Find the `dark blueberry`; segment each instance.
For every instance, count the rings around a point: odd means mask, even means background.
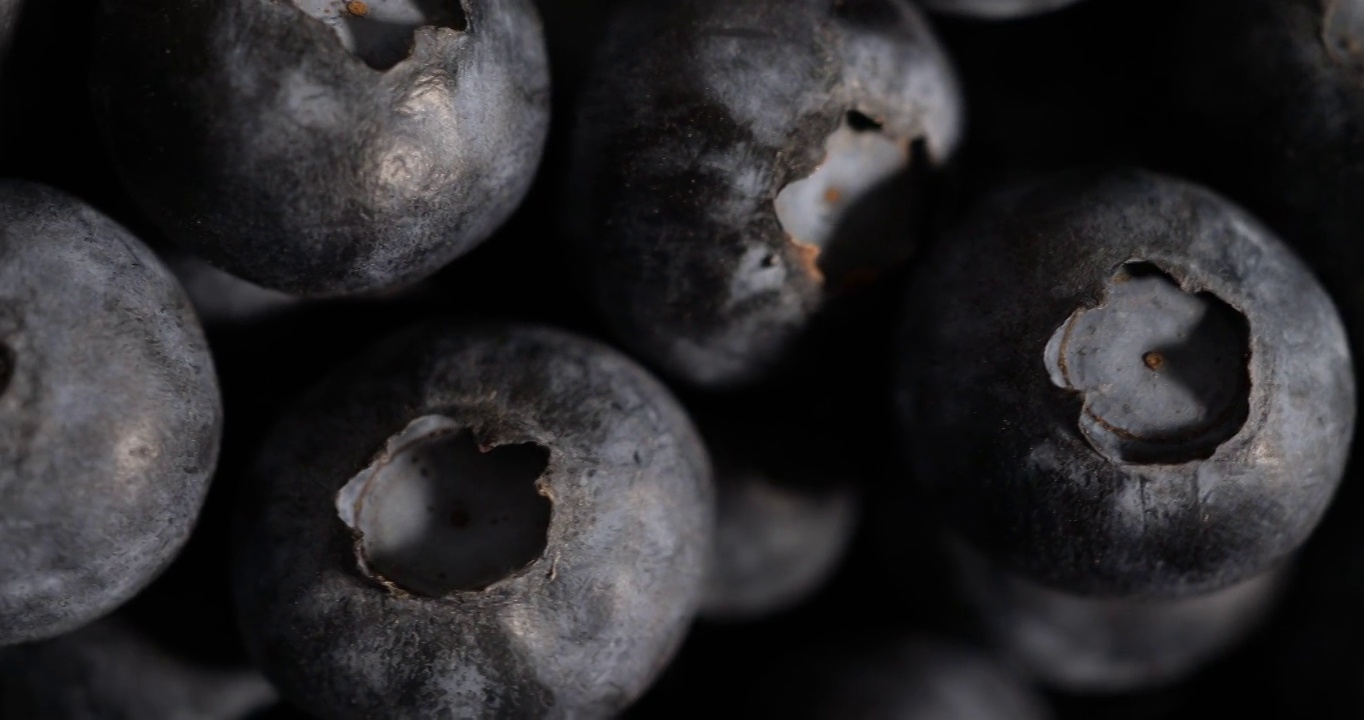
[[[916,473],[942,505],[947,524],[1004,568],[1061,589],[1082,593],[1175,596],[1224,587],[1258,574],[1297,548],[1316,526],[1342,475],[1355,417],[1354,383],[1342,321],[1313,276],[1268,230],[1231,203],[1193,184],[1137,171],[1079,171],[1025,185],[993,198],[965,227],[939,243],[913,289],[902,350],[900,407]]]
[[[1170,24],[1180,29],[1182,51],[1175,76],[1194,115],[1204,121],[1209,146],[1221,145],[1225,178],[1218,179],[1242,192],[1285,233],[1285,238],[1299,245],[1327,279],[1348,281],[1356,288],[1364,271],[1364,256],[1357,229],[1364,225],[1364,205],[1357,200],[1364,192],[1364,5],[1350,0],[1194,0]]]
[[[780,361],[833,291],[852,288],[905,259],[915,246],[910,227],[920,175],[950,157],[961,133],[962,109],[954,73],[923,17],[905,0],[765,0],[737,4],[720,0],[690,0],[664,3],[637,0],[623,9],[609,32],[580,112],[575,151],[576,229],[590,258],[600,307],[618,335],[646,359],[688,383],[723,387],[757,379]]]
[[[996,567],[961,543],[954,543],[955,557],[966,596],[975,609],[985,633],[1014,664],[1050,686],[1078,693],[1118,693],[1165,685],[1181,680],[1234,647],[1263,621],[1274,607],[1290,574],[1285,565],[1230,586],[1199,595],[1175,599],[1095,598],[1057,591]]]
[[[984,651],[959,641],[919,637],[891,641],[849,651],[843,648],[825,648],[821,653],[810,652],[791,661],[767,678],[766,687],[759,690],[760,705],[767,715],[774,701],[780,708],[779,717],[807,720],[1042,720],[1052,716],[1043,699],[1006,665]]]
[[[717,511],[714,553],[701,614],[713,619],[745,619],[773,613],[793,606],[821,587],[839,566],[855,531],[859,513],[859,495],[849,484],[821,489],[798,488],[778,483],[764,473],[716,464]]]
[[[1029,16],[1053,11],[1074,4],[1080,0],[919,0],[929,12],[967,16],[984,19],[999,20]]]
[[[222,416],[214,368],[202,331],[185,294],[154,254],[125,230],[80,201],[44,186],[5,180],[0,183],[0,645],[52,637],[88,623],[129,599],[165,567],[186,541],[203,502],[217,458]]]
[[[161,649],[129,624],[112,617],[55,639],[0,650],[0,717],[51,720],[239,720],[271,705],[276,699],[275,691],[258,672],[247,669],[225,669],[195,665]]]
[[[92,79],[96,106],[108,145],[129,192],[167,235],[224,269],[263,286],[304,295],[338,295],[398,286],[422,279],[484,240],[507,218],[527,191],[540,158],[548,126],[548,74],[540,22],[530,0],[293,0],[224,0],[166,3],[155,0],[107,0]]]
[[[664,387],[626,358],[604,346],[563,332],[520,326],[475,328],[426,324],[388,340],[327,381],[281,422],[258,467],[260,482],[240,513],[234,569],[240,620],[255,658],[288,699],[322,718],[600,716],[622,711],[648,686],[674,653],[700,603],[713,530],[713,492],[706,453],[689,420]]]

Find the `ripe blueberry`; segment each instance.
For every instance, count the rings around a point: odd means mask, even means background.
[[[0,645],[47,638],[75,629],[114,609],[144,587],[183,546],[198,515],[217,459],[222,416],[214,367],[200,326],[183,291],[153,253],[121,227],[78,200],[44,186],[0,180],[0,494]]]
[[[1257,575],[1297,548],[1317,524],[1344,471],[1355,415],[1354,384],[1345,334],[1335,308],[1305,266],[1266,229],[1231,203],[1196,185],[1137,171],[1082,171],[1026,185],[995,198],[966,226],[939,244],[913,289],[901,357],[900,407],[917,475],[945,507],[948,525],[996,563],[1044,584],[1079,593],[1174,596],[1218,589]]]
[[[328,718],[606,716],[623,710],[648,686],[676,649],[700,602],[714,523],[709,459],[688,418],[663,387],[629,360],[604,346],[561,332],[524,326],[468,328],[428,324],[394,337],[328,380],[279,425],[258,466],[259,480],[239,516],[234,572],[239,617],[254,657],[287,699],[312,713]]]
[[[660,3],[638,0],[622,9],[604,43],[596,72],[584,94],[575,147],[577,232],[591,261],[599,304],[616,333],[646,359],[689,384],[726,387],[755,380],[780,362],[831,291],[854,286],[908,257],[913,248],[908,215],[917,195],[912,180],[952,155],[962,128],[961,100],[953,71],[922,15],[905,0],[764,0],[739,4],[717,0]]]
[[[167,235],[224,269],[263,286],[303,295],[338,295],[398,286],[424,278],[485,239],[507,218],[529,188],[547,134],[548,78],[541,26],[530,0],[363,0],[238,0],[164,3],[158,0],[106,1],[93,75],[94,102],[110,149],[127,189]]]

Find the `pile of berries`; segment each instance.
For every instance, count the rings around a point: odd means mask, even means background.
[[[0,720],[166,720],[767,717],[918,720],[1173,719],[1237,713],[1303,717],[1361,716],[1364,499],[1352,479],[1364,248],[1364,0],[0,0]]]

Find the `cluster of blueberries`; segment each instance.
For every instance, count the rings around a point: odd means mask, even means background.
[[[1364,712],[1362,503],[1349,483],[1364,258],[1364,0],[0,0],[0,417],[0,720],[170,720],[746,717],[984,720],[1196,717],[1211,711],[1355,717]]]

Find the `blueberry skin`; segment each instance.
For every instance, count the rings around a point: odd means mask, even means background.
[[[1244,186],[1257,212],[1267,212],[1286,239],[1300,245],[1321,274],[1356,286],[1364,272],[1364,253],[1356,231],[1364,222],[1364,209],[1357,200],[1364,191],[1364,15],[1345,0],[1202,0],[1187,3],[1171,25],[1180,29],[1175,45],[1180,53],[1174,80],[1190,113],[1206,125],[1205,139],[1222,147],[1234,162],[1223,162],[1237,174],[1226,182]],[[1207,42],[1214,32],[1219,41]]]
[[[242,720],[276,702],[276,692],[258,672],[248,669],[215,668],[195,665],[162,650],[126,622],[115,616],[55,639],[0,650],[0,716],[11,718],[39,718],[53,720]]]
[[[1056,588],[1082,594],[1176,596],[1222,588],[1263,571],[1297,548],[1315,527],[1338,485],[1348,453],[1355,414],[1355,389],[1345,335],[1336,310],[1310,273],[1269,231],[1228,201],[1189,183],[1138,171],[1075,171],[1018,188],[987,203],[968,224],[939,243],[912,290],[900,356],[899,407],[916,474],[941,504],[949,527],[1002,567]],[[1207,405],[1211,423],[1201,435],[1155,433],[1123,440],[1124,424],[1106,433],[1093,411],[1103,394],[1059,387],[1052,362],[1060,334],[1081,312],[1100,311],[1120,290],[1123,273],[1135,260],[1165,274],[1161,302],[1198,297],[1215,323],[1191,329],[1195,339],[1230,331],[1219,312],[1241,322],[1240,346],[1219,347],[1202,358],[1224,372],[1193,378],[1190,387],[1232,387],[1221,405]],[[1120,359],[1132,377],[1156,376],[1119,399],[1118,413],[1148,412],[1157,429],[1179,402],[1153,408],[1146,401],[1179,386],[1179,347],[1170,351],[1168,365],[1130,340],[1147,322],[1087,348],[1102,358],[1105,345],[1132,351]],[[1165,319],[1159,305],[1131,309],[1131,317]]]
[[[0,494],[0,645],[48,638],[82,626],[122,604],[153,579],[186,542],[205,497],[218,452],[222,415],[214,366],[200,326],[183,291],[153,253],[122,228],[83,203],[56,190],[25,182],[0,180]]]
[[[233,575],[241,624],[254,658],[289,701],[323,718],[601,717],[620,712],[648,686],[678,646],[700,602],[714,523],[709,459],[692,425],[664,387],[625,357],[597,343],[564,332],[527,326],[464,327],[430,323],[389,339],[327,381],[282,421],[259,462],[259,482],[239,513]],[[442,596],[408,592],[360,567],[356,537],[338,515],[338,493],[393,435],[414,420],[435,413],[472,432],[481,449],[532,442],[548,450],[548,468],[538,481],[539,493],[554,503],[542,552],[527,565],[480,590],[458,590]]]
[[[529,188],[548,132],[549,79],[541,25],[530,0],[462,0],[465,30],[429,26],[416,29],[410,58],[379,71],[345,48],[330,28],[288,2],[269,0],[108,1],[104,3],[92,77],[95,110],[124,185],[148,216],[172,239],[233,274],[269,288],[307,296],[340,295],[405,285],[427,276],[483,241],[511,214]]]
[[[1282,565],[1226,588],[1184,598],[1152,600],[1084,597],[1054,590],[998,568],[961,543],[952,543],[959,577],[987,637],[1014,666],[1054,688],[1076,693],[1120,693],[1151,689],[1181,681],[1230,650],[1261,625],[1275,607],[1290,576],[1291,566]]]
[[[1074,4],[1079,0],[920,0],[920,4],[930,12],[966,16],[989,20],[1001,20],[1025,17],[1051,12]]]
[[[747,620],[769,615],[794,606],[819,589],[837,569],[853,538],[860,512],[860,495],[849,485],[815,489],[788,486],[761,472],[716,464],[717,513],[714,551],[701,614],[708,619]]]
[[[899,263],[912,252],[913,241],[881,226],[860,229],[851,254],[864,264],[829,279],[821,265],[837,255],[809,237],[794,238],[778,216],[776,200],[784,188],[811,176],[826,158],[826,143],[845,125],[859,138],[877,137],[887,143],[877,162],[901,152],[902,172],[919,173],[946,161],[958,143],[963,121],[959,88],[949,62],[919,11],[903,0],[790,1],[764,0],[739,4],[715,0],[661,3],[639,0],[625,4],[608,33],[582,101],[574,145],[574,229],[589,260],[599,304],[616,335],[639,355],[681,381],[705,387],[728,387],[758,379],[783,359],[835,285]],[[875,196],[874,188],[848,193],[830,188],[843,207]],[[877,201],[903,212],[907,198],[897,196]],[[799,210],[817,217],[822,210],[807,203]]]

